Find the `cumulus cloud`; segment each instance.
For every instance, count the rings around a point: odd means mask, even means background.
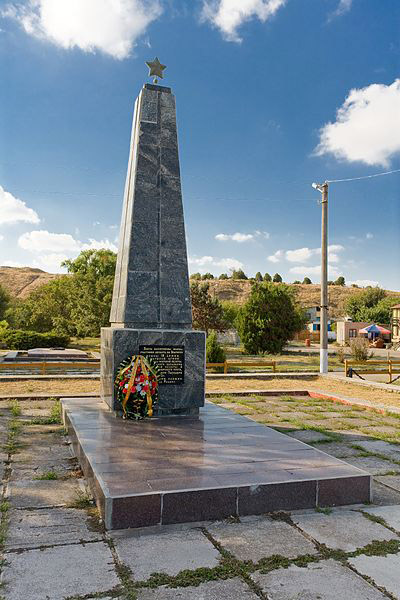
[[[268,256],[268,260],[273,263],[277,263],[281,261],[284,256],[284,251],[282,250],[278,250],[272,255]]]
[[[203,0],[202,20],[207,21],[220,30],[224,38],[228,41],[241,42],[242,40],[238,33],[239,27],[245,22],[255,18],[259,19],[261,22],[265,22],[274,15],[280,8],[286,4],[286,0]]]
[[[365,287],[369,286],[374,287],[380,287],[379,281],[375,281],[366,279],[360,280],[361,279],[358,280],[350,281],[349,280],[348,285],[356,285],[359,287]]]
[[[283,260],[294,263],[307,263],[312,258],[320,256],[321,252],[321,248],[312,248],[305,247],[292,250],[286,250],[288,251],[280,250],[276,251],[273,255],[268,256],[268,260],[273,263],[277,263]],[[340,259],[339,253],[346,249],[341,245],[333,244],[328,246],[328,260],[332,263],[338,263]]]
[[[37,230],[22,234],[18,240],[18,244],[22,249],[34,252],[41,252],[52,251],[56,253],[67,253],[79,252],[80,248],[80,243],[69,234],[64,234],[52,233],[45,230]]]
[[[321,270],[320,265],[313,266],[299,265],[300,266],[290,267],[289,272],[295,275],[303,276],[310,276],[315,275],[320,276]],[[335,267],[329,266],[329,278],[337,278],[342,273]]]
[[[290,262],[304,262],[308,260],[313,256],[314,252],[312,249],[305,247],[304,248],[300,248],[295,250],[290,250],[286,251],[286,259]]]
[[[218,233],[214,238],[219,241],[234,241],[240,243],[254,240],[258,237],[262,237],[266,239],[270,237],[269,232],[257,230],[253,233],[245,233],[237,232],[233,234]]]
[[[320,129],[320,142],[315,151],[316,155],[332,154],[338,159],[343,159],[349,162],[362,162],[368,165],[378,165],[387,168],[392,157],[400,152],[400,78],[389,85],[379,84],[372,84],[364,88],[351,90],[342,106],[338,109],[335,123],[329,122]]]
[[[218,258],[206,255],[201,257],[189,257],[188,261],[189,265],[193,266],[201,272],[205,272],[211,269],[214,269],[220,272],[227,270],[234,270],[243,269],[244,265],[238,260],[234,258]]]
[[[0,225],[9,224],[14,224],[20,222],[24,222],[38,224],[40,221],[38,214],[32,209],[26,206],[26,203],[15,197],[9,192],[8,192],[0,185]]]
[[[18,22],[27,34],[46,40],[64,49],[71,49],[76,47],[86,52],[94,52],[98,50],[118,59],[123,59],[129,56],[138,39],[144,34],[150,23],[159,17],[162,11],[159,0],[30,0],[26,3],[9,3],[2,11],[2,16],[12,18]]]
[[[116,245],[108,240],[109,239],[100,240],[100,241],[93,239],[89,238],[89,243],[85,243],[81,244],[81,250],[96,249],[94,250],[101,249],[105,249],[110,250],[116,253],[118,252],[118,249]]]

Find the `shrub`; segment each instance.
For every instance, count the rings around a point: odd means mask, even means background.
[[[47,348],[56,347],[64,347],[68,345],[70,340],[68,336],[64,335],[60,335],[53,333],[40,333],[31,331],[19,330],[5,330],[2,337],[3,341],[9,349],[18,350],[26,350],[37,347],[43,347]]]
[[[337,356],[339,362],[343,364],[345,360],[345,350],[343,347],[339,347],[336,352],[336,356]]]
[[[364,338],[359,337],[355,339],[350,342],[350,346],[351,356],[357,361],[366,361],[373,356],[373,351],[369,351],[369,345],[368,341]]]
[[[213,331],[207,336],[206,347],[206,363],[223,363],[226,358],[225,352],[223,348],[219,343],[217,339],[217,335],[215,331]]]

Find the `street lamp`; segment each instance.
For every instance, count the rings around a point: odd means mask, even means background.
[[[320,373],[328,373],[328,287],[327,283],[328,271],[328,253],[327,249],[328,237],[328,182],[322,184],[312,183],[312,187],[320,192],[322,196],[321,204],[322,210],[321,239],[321,292],[320,315]]]

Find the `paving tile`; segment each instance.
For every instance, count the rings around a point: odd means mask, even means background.
[[[306,443],[329,440],[330,438],[322,433],[316,431],[310,430],[301,430],[297,431],[288,433],[289,436]]]
[[[380,440],[363,440],[356,443],[360,446],[365,450],[369,452],[379,453],[395,459],[400,461],[400,445],[393,444]]]
[[[369,513],[383,518],[388,525],[400,533],[400,505],[395,505],[393,506],[383,506],[376,508],[363,508],[364,512],[368,512]]]
[[[386,486],[374,480],[373,479],[372,486],[372,492],[373,504],[381,506],[390,505],[396,505],[400,504],[400,492]],[[387,477],[383,477],[382,480],[384,481]]]
[[[395,476],[387,475],[385,476],[378,476],[376,477],[377,481],[399,492],[400,492],[400,475]]]
[[[56,545],[84,541],[92,541],[101,539],[101,533],[95,530],[94,521],[88,518],[87,511],[68,508],[51,508],[53,509],[30,510],[11,510],[6,546],[6,550],[15,549],[32,548],[44,545]]]
[[[23,480],[19,481],[14,481],[10,482],[7,492],[7,496],[12,506],[18,508],[36,508],[48,506],[55,506],[65,504],[67,505],[73,503],[76,498],[77,493],[82,489],[76,480],[68,480],[64,481],[56,480],[52,481],[32,480]]]
[[[114,569],[111,552],[107,545],[102,542],[96,542],[85,545],[76,545],[62,546],[40,550],[31,550],[20,553],[8,553],[6,565],[3,571],[3,580],[6,584],[5,591],[5,600],[45,600],[62,600],[69,596],[94,594],[109,591],[118,585],[119,581]]]
[[[153,590],[148,589],[139,591],[137,598],[139,600],[173,600],[177,599],[186,600],[219,600],[223,599],[230,600],[257,600],[258,597],[251,591],[247,585],[237,578],[228,580],[208,582],[195,587],[175,588],[174,589],[163,587]]]
[[[381,475],[386,473],[390,471],[396,471],[400,473],[400,466],[390,462],[376,457],[348,457],[344,461],[367,472],[373,475]]]
[[[344,458],[357,455],[361,452],[353,448],[345,443],[334,442],[324,443],[325,444],[317,445],[316,447],[326,453],[337,458]]]
[[[349,559],[350,564],[360,573],[371,578],[377,585],[384,588],[396,598],[400,600],[400,555],[390,555],[384,556],[366,556],[362,555]]]
[[[214,567],[219,563],[220,555],[213,545],[199,530],[192,529],[183,531],[174,532],[170,531],[162,534],[155,534],[133,535],[129,531],[125,537],[118,536],[114,541],[117,552],[121,561],[131,569],[136,580],[145,580],[154,572],[175,575],[186,568],[191,570],[202,567]]]
[[[335,600],[339,599],[348,600],[384,600],[385,596],[371,585],[350,570],[334,560],[328,560],[308,565],[305,569],[293,565],[286,569],[279,569],[266,574],[255,574],[251,577],[261,585],[269,600]]]
[[[355,511],[337,510],[328,515],[317,513],[311,513],[300,515],[293,515],[293,520],[302,530],[319,542],[333,549],[339,549],[347,552],[351,552],[368,544],[375,540],[387,540],[394,539],[396,535],[383,526],[369,520],[361,514]]]
[[[223,522],[215,524],[207,528],[211,534],[224,548],[232,553],[240,560],[257,562],[261,559],[276,554],[291,558],[306,554],[313,554],[317,552],[314,545],[293,527],[283,521],[277,521],[267,518],[253,518],[246,519],[241,523],[228,524]]]

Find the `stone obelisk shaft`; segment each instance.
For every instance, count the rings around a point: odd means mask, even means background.
[[[169,88],[156,85],[146,84],[136,101],[120,235],[120,240],[110,322],[124,327],[173,329],[191,328],[192,322],[186,246],[180,177],[175,106],[175,99]]]

